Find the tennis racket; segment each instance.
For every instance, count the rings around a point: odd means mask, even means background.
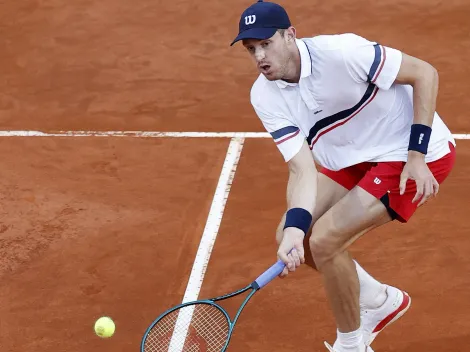
[[[280,259],[249,285],[244,288],[229,294],[210,299],[193,301],[178,305],[168,310],[162,314],[149,326],[144,335],[141,344],[141,352],[225,352],[228,346],[236,323],[243,309],[255,293],[281,274],[286,265]],[[233,320],[231,320],[229,314],[216,302],[237,296],[250,290],[251,291],[240,306]]]

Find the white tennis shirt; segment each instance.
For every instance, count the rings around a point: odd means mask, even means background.
[[[323,35],[310,38],[296,39],[301,58],[301,75],[299,83],[293,84],[281,80],[269,81],[261,73],[251,89],[251,102],[255,111],[266,129],[272,136],[287,163],[300,149],[306,139],[318,164],[332,170],[337,170],[363,162],[402,161],[407,160],[410,131],[414,116],[413,105],[413,90],[412,86],[394,84],[402,59],[401,51],[369,41],[355,34],[348,33],[337,35]],[[427,162],[437,160],[449,152],[449,141],[456,145],[451,133],[438,114],[435,112],[431,137],[426,158]]]

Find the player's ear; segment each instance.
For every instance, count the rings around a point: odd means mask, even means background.
[[[296,36],[296,31],[295,27],[291,26],[286,30],[285,35],[288,42],[291,42],[295,40]]]

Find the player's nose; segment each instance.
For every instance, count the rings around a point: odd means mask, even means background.
[[[256,50],[255,55],[256,61],[257,59],[258,64],[263,60],[265,59],[266,55],[265,56],[265,51],[263,50]]]

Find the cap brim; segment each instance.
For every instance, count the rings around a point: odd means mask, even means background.
[[[241,40],[248,39],[255,39],[262,40],[270,38],[276,33],[277,29],[278,28],[251,28],[239,34],[235,39],[230,45],[231,46],[237,42]]]

